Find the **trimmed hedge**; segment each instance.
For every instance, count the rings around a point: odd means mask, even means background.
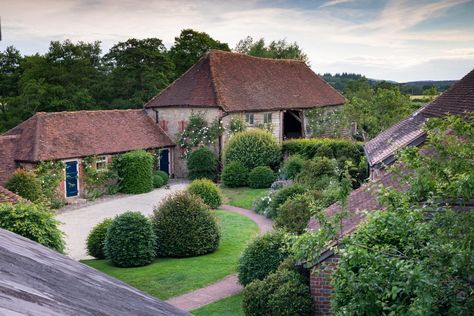
[[[218,172],[218,160],[216,155],[210,149],[206,147],[202,147],[190,153],[187,159],[188,177],[191,180],[206,178],[215,181],[217,180]]]
[[[90,232],[87,239],[87,250],[89,255],[94,257],[98,259],[105,259],[104,247],[107,231],[109,227],[113,221],[111,218],[106,218],[101,222],[94,227]]]
[[[119,267],[130,267],[143,266],[152,262],[155,257],[156,241],[151,221],[139,212],[133,212],[129,211],[117,216],[116,216],[108,228],[105,241],[104,250],[106,257],[113,264]]]
[[[295,271],[281,270],[279,270],[271,274],[263,280],[255,280],[246,287],[243,292],[243,300],[242,304],[245,315],[250,316],[273,316],[277,315],[294,316],[302,316],[311,315],[312,303],[309,286],[304,282],[304,278]]]
[[[154,173],[155,176],[160,176],[163,180],[163,185],[169,184],[168,183],[169,179],[169,175],[165,172],[161,170],[156,170]]]
[[[276,218],[278,215],[278,211],[280,207],[285,201],[294,196],[298,194],[303,194],[308,190],[300,184],[294,184],[282,188],[274,193],[272,197],[267,215],[267,217],[272,218]]]
[[[238,271],[238,278],[240,283],[245,286],[257,279],[262,280],[269,274],[275,271],[283,260],[287,258],[289,254],[284,248],[285,243],[283,231],[275,231],[259,237],[258,237],[251,242],[244,251],[239,260]]]
[[[157,255],[164,257],[187,257],[201,255],[213,252],[218,248],[221,235],[216,219],[209,209],[200,198],[193,195],[188,192],[184,191],[171,196],[165,199],[159,207],[155,209],[152,218],[157,240]]]
[[[118,172],[120,180],[120,191],[124,193],[136,194],[150,192],[153,188],[153,166],[154,158],[151,154],[143,150],[139,150],[122,154],[114,159],[114,167]]]
[[[225,144],[223,155],[225,164],[226,164],[232,161],[240,161],[247,169],[252,169],[258,166],[268,166],[273,169],[277,167],[281,159],[281,149],[276,139],[268,132],[256,129],[242,132],[236,134]]]
[[[278,210],[278,214],[275,220],[275,227],[283,229],[288,232],[293,233],[299,234],[303,233],[308,223],[311,216],[311,213],[309,209],[310,203],[309,197],[303,194],[298,194],[289,199],[282,204]]]
[[[21,169],[17,169],[13,174],[8,180],[4,186],[9,190],[30,201],[35,202],[41,199],[42,195],[42,190],[40,181],[37,178],[34,172]]]
[[[54,213],[42,206],[29,203],[19,203],[15,204],[5,203],[0,203],[0,227],[39,243],[47,247],[62,253],[64,249],[63,233],[58,228],[59,222],[54,219]]]
[[[153,187],[155,188],[159,188],[163,186],[164,185],[164,181],[163,177],[157,174],[154,174],[153,177]]]
[[[188,190],[190,193],[198,196],[211,208],[215,209],[219,207],[222,203],[222,195],[219,189],[215,183],[208,179],[199,179],[195,180],[189,185]]]
[[[232,161],[224,166],[221,176],[223,183],[228,187],[242,187],[248,185],[248,169],[239,161]]]
[[[269,188],[276,178],[276,176],[272,169],[266,166],[258,166],[251,170],[249,174],[248,181],[250,187],[253,188]]]

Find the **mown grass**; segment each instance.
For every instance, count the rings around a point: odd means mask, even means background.
[[[245,247],[258,233],[258,226],[251,220],[239,214],[218,210],[216,212],[222,231],[222,237],[220,245],[216,252],[203,256],[188,258],[158,258],[150,265],[144,267],[128,268],[122,268],[114,267],[105,260],[83,260],[82,262],[88,265],[125,282],[141,290],[161,299],[167,299],[213,283],[236,271],[239,256]]]
[[[198,309],[192,311],[192,314],[198,316],[244,316],[244,313],[242,309],[242,294],[237,294],[208,305],[202,307]]]
[[[234,206],[243,208],[251,210],[253,207],[253,203],[256,199],[266,195],[269,189],[253,189],[248,187],[234,188],[230,188],[222,186],[221,189],[225,198],[225,203]]]

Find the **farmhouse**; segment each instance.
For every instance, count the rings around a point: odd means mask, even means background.
[[[396,161],[395,155],[398,150],[407,146],[422,146],[426,138],[423,127],[427,119],[434,117],[441,117],[449,114],[462,116],[467,115],[474,111],[474,69],[443,94],[433,101],[414,113],[408,118],[387,129],[365,144],[364,148],[370,167],[372,181],[351,192],[348,201],[348,210],[350,215],[342,221],[342,235],[347,235],[353,232],[366,217],[361,213],[379,210],[381,206],[376,199],[377,186],[381,184],[386,187],[392,187],[399,190],[404,189],[395,175],[388,173],[385,168]],[[330,315],[330,302],[331,292],[330,279],[333,271],[337,266],[339,257],[332,249],[338,245],[334,242],[320,257],[316,262],[309,264],[307,268],[317,268],[312,270],[310,284],[316,315]],[[338,204],[334,204],[325,210],[327,214],[331,216],[342,210]],[[319,225],[313,218],[307,226],[311,229],[318,229]]]
[[[113,155],[139,149],[158,151],[160,157],[159,168],[169,174],[173,174],[173,152],[174,144],[163,130],[149,118],[143,110],[137,110],[80,111],[74,112],[39,113],[0,136],[0,185],[5,183],[16,168],[33,169],[40,161],[61,161],[65,163],[64,177],[59,189],[66,198],[81,196],[84,192],[83,169],[82,162],[84,157],[93,156],[95,160],[95,168],[99,170],[106,167],[111,161]]]
[[[344,97],[312,71],[304,62],[295,60],[280,60],[254,57],[242,54],[211,50],[186,72],[159,94],[145,104],[146,111],[175,142],[177,133],[181,132],[186,126],[192,112],[200,112],[209,123],[218,118],[226,129],[233,118],[240,118],[250,127],[263,126],[270,129],[278,140],[311,136],[305,113],[309,110],[323,107],[340,108],[345,102]],[[175,173],[179,176],[185,176],[186,170],[184,161],[175,161]],[[225,132],[219,142],[218,155],[229,135]]]

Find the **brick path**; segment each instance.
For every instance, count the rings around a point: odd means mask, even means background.
[[[211,303],[236,294],[242,291],[243,287],[238,282],[237,274],[232,274],[217,282],[205,287],[176,297],[170,298],[167,302],[174,306],[187,311],[190,311]],[[272,230],[272,221],[267,218],[252,211],[228,205],[224,205],[219,208],[224,210],[241,214],[253,220],[258,225],[261,235]]]

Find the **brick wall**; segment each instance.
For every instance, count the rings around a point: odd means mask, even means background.
[[[311,295],[313,299],[313,307],[314,315],[320,316],[327,315],[331,315],[330,306],[330,301],[332,293],[331,281],[331,277],[333,272],[337,266],[339,261],[339,257],[333,254],[322,262],[313,268],[310,278],[310,285]]]

